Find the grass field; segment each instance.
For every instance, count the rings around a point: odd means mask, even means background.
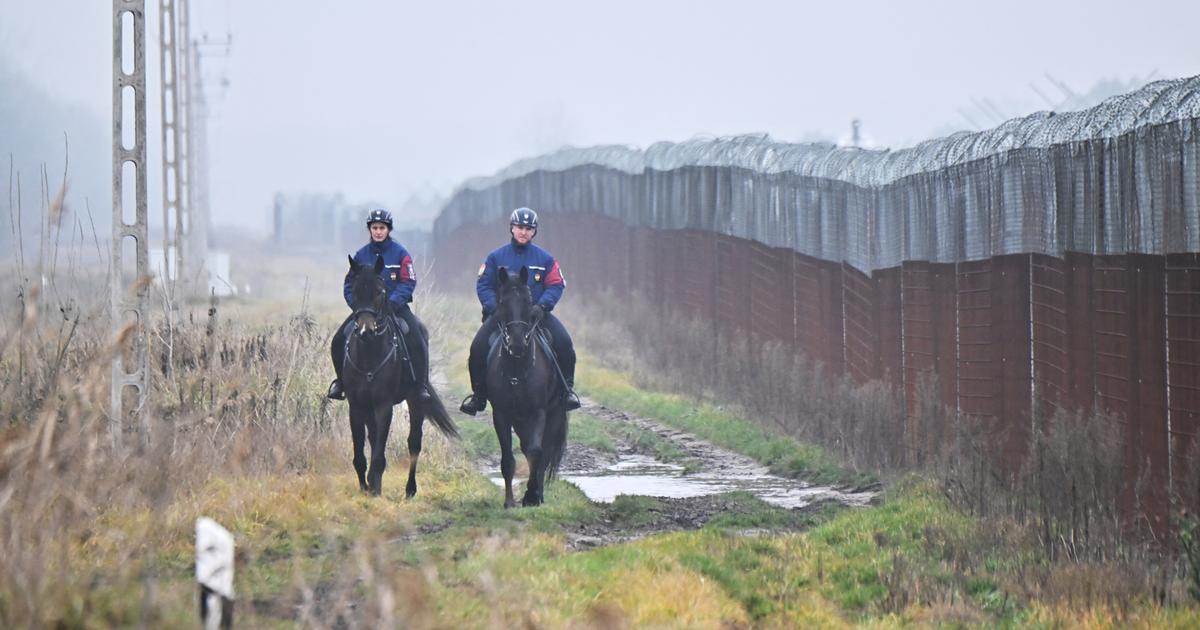
[[[7,331],[0,361],[5,425],[0,446],[0,626],[110,627],[119,626],[181,627],[192,625],[196,610],[192,569],[194,520],[208,515],[232,530],[237,540],[236,627],[712,627],[1198,627],[1200,608],[1177,596],[1165,607],[1154,597],[1152,576],[1133,573],[1120,563],[1046,563],[1022,524],[976,520],[957,511],[933,483],[915,476],[889,480],[877,504],[863,509],[782,510],[743,494],[724,498],[726,511],[697,530],[652,531],[673,505],[648,497],[623,497],[608,505],[593,503],[568,482],[550,482],[544,507],[503,510],[501,491],[478,470],[477,461],[497,449],[489,420],[460,417],[461,443],[427,431],[417,498],[404,500],[403,421],[394,423],[383,496],[373,499],[360,494],[352,469],[344,405],[325,403],[322,394],[330,376],[325,344],[341,310],[250,303],[223,305],[215,324],[201,312],[174,332],[175,356],[196,358],[154,389],[155,424],[143,447],[123,454],[107,448],[105,346],[67,346],[73,360],[53,374],[39,362],[58,355],[64,338],[59,322],[36,316]],[[597,363],[583,347],[580,388],[596,401],[661,421],[757,459],[780,474],[839,484],[873,482],[871,474],[846,469],[822,451],[767,432],[749,419],[702,401],[638,388],[627,375]],[[474,309],[465,303],[424,295],[418,311],[438,335],[443,395],[449,405],[465,392],[462,366]],[[571,440],[602,451],[622,440],[642,440],[664,460],[682,457],[669,444],[581,414],[572,418]],[[638,533],[634,540],[581,549],[572,541],[599,526]]]

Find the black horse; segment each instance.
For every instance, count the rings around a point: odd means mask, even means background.
[[[379,273],[383,270],[383,258],[378,258],[374,266],[357,266],[351,257],[352,291],[352,330],[347,334],[342,376],[349,407],[353,446],[353,462],[362,490],[377,496],[381,491],[382,475],[386,466],[385,450],[391,422],[393,405],[408,401],[410,420],[408,443],[410,463],[405,495],[412,497],[417,493],[416,474],[418,457],[422,447],[423,425],[427,415],[446,436],[458,437],[457,430],[432,385],[427,383],[429,399],[423,402],[418,395],[415,365],[428,365],[428,335],[423,325],[402,334],[397,318],[392,315],[387,297],[387,288]],[[370,440],[371,458],[369,471],[363,449],[365,440]]]
[[[528,462],[530,475],[522,503],[525,507],[543,503],[543,479],[555,475],[564,453],[568,424],[562,381],[557,372],[558,368],[546,345],[538,339],[538,321],[531,321],[532,304],[527,268],[523,267],[517,275],[502,267],[498,270],[499,294],[497,312],[500,340],[489,353],[487,373],[488,397],[493,407],[493,422],[501,450],[501,468],[505,482],[505,507],[515,507],[512,480],[515,464],[512,448],[512,429],[516,430],[522,451]]]

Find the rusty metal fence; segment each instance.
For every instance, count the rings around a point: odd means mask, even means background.
[[[1080,113],[1034,115],[982,133],[957,135],[894,152],[774,143],[761,136],[657,144],[644,151],[620,147],[570,149],[515,164],[494,177],[470,180],[457,191],[434,224],[435,273],[447,282],[464,279],[503,237],[508,210],[527,204],[544,214],[540,240],[559,256],[574,294],[605,290],[655,299],[662,310],[678,310],[785,344],[860,382],[883,378],[903,392],[910,419],[917,413],[920,382],[930,378],[941,401],[961,417],[994,430],[1003,460],[1019,465],[1035,423],[1061,409],[1090,413],[1102,410],[1122,419],[1129,469],[1147,466],[1158,505],[1198,473],[1197,429],[1200,424],[1200,82],[1200,78],[1158,82]],[[901,446],[916,454],[935,447],[913,422]]]

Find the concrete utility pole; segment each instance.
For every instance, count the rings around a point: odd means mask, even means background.
[[[178,89],[180,110],[181,177],[185,183],[181,191],[182,210],[179,218],[184,231],[179,236],[186,254],[180,263],[179,276],[183,279],[184,292],[194,297],[205,291],[208,283],[206,264],[210,220],[207,123],[209,114],[201,61],[205,46],[223,46],[227,55],[231,40],[229,36],[222,42],[209,43],[206,35],[203,41],[193,38],[190,27],[190,0],[175,0],[179,22],[178,43],[180,56]]]
[[[189,132],[189,156],[187,177],[189,181],[189,214],[190,244],[196,254],[193,272],[202,286],[207,286],[207,271],[205,267],[205,257],[207,253],[210,211],[207,119],[209,114],[204,87],[201,59],[202,53],[200,43],[190,39],[188,46],[189,103],[187,121]]]
[[[208,225],[206,150],[206,116],[199,47],[191,38],[190,21],[190,0],[159,0],[161,41],[163,132],[163,233],[164,270],[170,270],[174,277],[164,279],[164,286],[174,311],[178,298],[194,297],[202,293],[207,283],[205,268]]]
[[[131,416],[146,424],[145,402],[148,388],[146,317],[148,313],[149,283],[143,280],[149,275],[148,244],[146,162],[146,125],[145,0],[113,0],[113,178],[111,280],[111,320],[114,336],[119,338],[125,326],[131,326],[123,345],[114,355],[112,366],[111,433],[114,446],[121,447],[126,418],[125,393],[137,394]],[[134,182],[132,195],[125,195],[125,168],[131,165]],[[123,261],[123,248],[128,238],[135,247],[134,261]],[[127,142],[124,127],[127,115],[132,117],[133,129]],[[124,273],[129,262],[134,262],[134,273],[128,276]],[[132,222],[126,220],[125,210],[128,206],[133,208]]]
[[[197,98],[203,96],[196,90],[196,79],[199,75],[199,67],[195,64],[196,52],[190,29],[190,0],[177,0],[179,7],[180,34],[179,49],[182,56],[180,89],[182,110],[183,145],[186,150],[183,160],[184,167],[183,176],[186,183],[185,209],[183,215],[185,247],[188,255],[181,273],[192,295],[199,295],[206,290],[207,278],[205,271],[205,260],[207,252],[207,208],[198,208],[197,203],[197,188],[206,186],[207,179],[198,179],[196,170],[199,146],[205,139],[203,128],[197,128]],[[200,227],[205,225],[205,233],[201,235],[196,234]]]
[[[178,59],[179,39],[177,35],[177,5],[175,0],[159,0],[160,60],[161,75],[160,90],[162,159],[163,251],[162,284],[171,308],[169,326],[173,328],[177,309],[177,286],[183,278],[183,262],[187,256],[184,237],[185,230],[184,219],[186,212],[185,181],[181,162],[186,154],[186,148],[181,141],[180,116],[182,98],[180,86],[184,84],[179,73],[180,64]]]

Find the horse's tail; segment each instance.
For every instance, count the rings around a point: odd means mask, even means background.
[[[430,397],[429,401],[421,405],[427,416],[442,433],[450,437],[459,438],[459,433],[454,423],[446,409],[440,397],[431,383],[427,383],[426,387]]]
[[[568,415],[562,405],[556,405],[547,415],[547,421],[543,441],[543,454],[546,464],[545,470],[548,477],[552,478],[556,476],[565,452],[568,427]]]

